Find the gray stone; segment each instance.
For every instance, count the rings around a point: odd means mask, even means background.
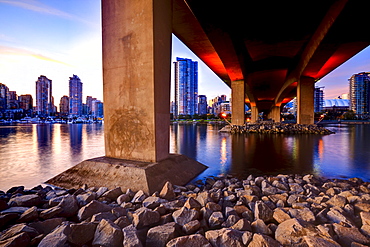
[[[31,195],[24,195],[15,197],[9,200],[8,204],[20,207],[27,207],[38,206],[41,202],[41,198],[37,195],[33,194]]]
[[[112,207],[103,203],[93,200],[85,206],[84,206],[79,210],[77,215],[80,221],[82,221],[92,216],[97,213],[110,211],[112,208]]]
[[[28,247],[30,243],[31,240],[28,234],[24,232],[22,232],[10,238],[2,240],[0,240],[0,246],[3,247]]]
[[[65,196],[66,195],[61,195],[63,196],[58,196],[51,199],[50,199],[48,203],[50,207],[54,207],[58,205],[62,200]]]
[[[82,246],[93,240],[97,225],[97,224],[90,222],[82,222],[84,223],[75,224],[71,224],[70,226],[70,230],[71,230],[67,238],[70,243],[80,246]]]
[[[304,190],[300,184],[296,183],[291,183],[289,184],[290,190],[291,192],[299,194],[300,193],[304,192]]]
[[[242,218],[229,228],[234,229],[240,231],[252,231],[251,225],[249,221],[246,218]]]
[[[118,218],[113,222],[117,225],[122,229],[131,224],[130,220],[125,216],[122,216]]]
[[[336,206],[342,208],[346,205],[347,201],[345,197],[337,195],[335,195],[327,201],[326,204],[332,206]]]
[[[198,194],[196,198],[196,199],[201,205],[203,208],[208,202],[212,201],[211,200],[209,196],[209,192],[208,191],[204,191],[199,193]]]
[[[120,228],[116,225],[110,221],[108,220],[103,219],[98,225],[96,228],[93,241],[92,244],[94,246],[116,246],[118,247],[123,246],[123,234]]]
[[[273,219],[277,221],[279,223],[281,223],[287,220],[291,219],[291,217],[283,210],[279,208],[276,208],[273,213]]]
[[[363,244],[368,245],[370,244],[370,240],[360,232],[358,228],[354,227],[345,227],[334,222],[333,227],[334,225],[334,230],[338,237],[338,238],[337,242],[343,246],[351,246],[351,242],[355,242]]]
[[[226,220],[226,221],[222,223],[222,227],[224,227],[228,228],[232,226],[240,220],[240,217],[236,215],[229,215]]]
[[[116,187],[118,188],[115,188],[111,190],[106,191],[102,196],[102,197],[107,198],[112,201],[115,201],[119,196],[123,194],[123,191],[122,193],[121,187]]]
[[[209,220],[209,227],[212,229],[214,229],[221,226],[221,225],[224,221],[223,215],[222,212],[217,211],[215,212],[214,212],[210,215]]]
[[[122,195],[118,196],[117,201],[118,204],[121,204],[125,202],[129,202],[131,199],[129,194],[120,194]]]
[[[0,241],[6,240],[6,239],[14,237],[14,236],[23,232],[27,234],[30,238],[30,239],[40,234],[39,233],[36,229],[35,229],[26,225],[25,223],[21,223],[23,224],[18,224],[11,227],[1,233],[0,237]]]
[[[88,192],[86,193],[77,195],[76,198],[76,199],[78,202],[79,207],[82,207],[86,205],[97,198],[96,192]]]
[[[199,221],[197,220],[193,220],[195,221],[190,221],[190,222],[182,226],[184,227],[182,228],[185,233],[186,234],[188,235],[193,234],[198,231],[201,225]]]
[[[175,195],[173,186],[168,180],[164,185],[162,189],[159,194],[160,197],[167,200],[171,200],[175,198],[176,195]]]
[[[143,192],[145,191],[139,190],[134,196],[132,200],[130,201],[133,203],[142,203],[147,197],[147,195]]]
[[[304,236],[304,239],[309,247],[341,247],[341,245],[335,241],[333,239],[321,236]]]
[[[344,212],[342,211],[341,213],[339,210],[335,208],[331,208],[327,213],[326,216],[329,220],[335,223],[341,223],[341,222],[351,226],[355,226],[355,224],[352,219],[351,219],[343,214]]]
[[[62,208],[62,212],[59,213],[59,216],[64,217],[71,217],[76,215],[79,209],[78,204],[78,202],[75,196],[71,195],[66,195],[68,196],[63,197],[62,201],[60,202],[58,206],[61,208]]]
[[[23,213],[18,220],[18,222],[30,222],[37,219],[39,216],[39,214],[36,206],[34,206],[30,208]]]
[[[51,218],[53,219],[48,219],[44,221],[33,222],[28,224],[28,226],[29,226],[36,229],[39,233],[44,234],[48,234],[51,232],[64,221],[64,218]]]
[[[143,246],[141,242],[138,237],[136,228],[132,225],[130,225],[122,229],[123,235],[123,246],[126,247],[141,247]]]
[[[172,216],[175,222],[180,225],[182,226],[190,222],[191,221],[196,220],[199,218],[199,214],[197,210],[191,209],[185,208],[187,207],[182,207],[182,208],[174,212],[173,212]]]
[[[285,246],[306,246],[305,239],[304,241],[304,236],[309,235],[309,229],[305,228],[297,219],[289,219],[279,224],[276,230],[275,235],[275,239]]]
[[[223,247],[227,247],[231,246],[236,247],[240,247],[244,246],[242,238],[243,232],[232,229],[224,228],[223,229],[217,230],[211,230],[206,232],[205,236],[212,246]]]
[[[255,205],[254,210],[255,219],[260,219],[264,221],[265,222],[271,221],[273,218],[273,211],[262,201],[257,201]]]
[[[282,246],[279,242],[269,236],[262,234],[256,233],[255,235],[254,233],[252,240],[248,245],[248,247],[278,247]]]
[[[251,227],[253,232],[256,233],[258,233],[266,235],[272,235],[272,232],[264,222],[263,220],[259,219],[257,219],[257,220],[251,223]]]
[[[14,213],[23,214],[27,209],[28,211],[29,207],[11,207],[7,209],[0,212],[0,215],[4,215],[10,213]]]
[[[185,207],[189,209],[193,209],[200,210],[202,207],[200,203],[198,201],[191,197],[189,197],[185,203],[184,206]]]
[[[174,222],[170,222],[172,223],[169,223],[151,228],[149,230],[147,234],[146,243],[146,247],[164,247],[171,239],[175,238],[179,235],[178,232],[179,232],[178,225]]]
[[[178,237],[171,240],[167,243],[166,247],[187,247],[191,246],[195,247],[199,246],[204,247],[212,247],[212,246],[205,237],[199,234],[193,234],[193,235]]]
[[[0,229],[1,229],[8,224],[14,221],[19,218],[19,214],[17,213],[6,213],[8,214],[0,215]]]
[[[308,208],[305,208],[301,209],[291,209],[290,208],[289,213],[292,218],[296,218],[296,219],[311,223],[315,222],[315,216],[313,212]]]
[[[54,207],[41,211],[43,212],[40,212],[39,217],[43,219],[48,219],[56,217],[64,210],[61,207],[57,206]]]
[[[126,209],[122,207],[115,207],[113,208],[112,208],[111,212],[117,217],[126,216],[127,214],[127,209]]]
[[[67,236],[69,235],[70,231],[70,227],[68,222],[63,222],[63,223],[51,232],[44,237],[39,244],[38,247],[65,247],[70,246],[67,241]]]
[[[112,222],[116,220],[118,217],[111,213],[112,212],[107,211],[107,212],[98,213],[93,215],[91,219],[91,222],[99,222],[103,219],[107,220],[111,220]]]
[[[96,198],[97,198],[101,197],[104,193],[108,191],[108,188],[106,187],[100,187],[96,192]]]
[[[147,226],[149,226],[158,222],[159,222],[160,218],[160,214],[157,212],[147,208],[143,207],[142,207],[138,209],[137,209],[133,215],[133,225],[137,228],[141,228]]]
[[[164,203],[168,201],[159,197],[156,197],[150,196],[146,198],[142,203],[143,206],[148,208],[150,209],[154,209],[160,205],[162,203]]]

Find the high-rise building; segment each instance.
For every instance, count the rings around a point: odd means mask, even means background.
[[[96,117],[103,117],[104,114],[103,109],[103,103],[99,100],[94,100],[92,103],[92,115]]]
[[[33,100],[32,95],[28,94],[24,94],[26,95],[20,95],[18,98],[19,103],[19,107],[25,111],[31,111],[32,113],[33,107]]]
[[[353,74],[349,80],[350,94],[349,92],[350,104],[350,110],[352,110],[357,114],[369,114],[370,110],[370,72],[361,72],[363,73]]]
[[[88,115],[92,114],[92,103],[95,99],[96,100],[98,99],[91,97],[93,96],[87,96],[86,99],[86,103],[88,111],[87,113]]]
[[[198,62],[190,59],[177,57],[174,63],[175,83],[175,103],[174,116],[176,117],[179,115],[193,115],[198,113],[197,100],[198,102]]]
[[[206,95],[199,95],[198,100],[198,114],[201,115],[207,114],[207,99]]]
[[[314,92],[314,112],[321,112],[323,111],[324,103],[324,92],[323,88],[325,87],[315,87]]]
[[[60,112],[61,115],[66,116],[69,114],[69,97],[65,95],[61,97],[59,106]]]
[[[7,106],[9,98],[9,88],[4,84],[0,83],[0,112],[4,112],[7,108]]]
[[[73,75],[72,77],[69,77],[69,114],[72,115],[82,115],[82,83],[80,79],[77,75]]]
[[[41,75],[36,82],[36,112],[38,115],[45,116],[49,116],[54,110],[53,100],[52,95],[52,80],[48,79],[45,75]]]

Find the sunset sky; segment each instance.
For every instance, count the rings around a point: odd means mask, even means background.
[[[61,97],[68,94],[68,79],[74,74],[78,75],[83,83],[83,98],[89,95],[103,100],[102,85],[101,40],[101,5],[100,0],[0,0],[0,83],[6,84],[11,91],[17,91],[17,95],[26,94],[32,94],[35,98],[35,82],[40,75],[44,75],[53,81],[53,95],[55,100],[57,106]],[[370,46],[331,73],[315,85],[320,86],[325,86],[325,97],[329,99],[348,92],[348,80],[352,74],[370,70]],[[199,62],[199,94],[205,94],[210,99],[222,94],[230,95],[230,89],[211,71],[186,47],[173,35],[173,44],[172,61],[177,57],[190,58]]]

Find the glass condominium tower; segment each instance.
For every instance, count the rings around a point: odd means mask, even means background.
[[[353,74],[349,80],[350,88],[350,95],[349,93],[350,101],[350,110],[352,110],[357,114],[369,114],[370,110],[370,72],[361,72],[363,73]]]
[[[54,104],[53,106],[52,89],[52,80],[48,79],[45,75],[41,75],[36,82],[36,113],[40,116],[48,116],[53,112]]]
[[[193,115],[198,114],[198,103],[197,105],[198,97],[198,62],[190,59],[177,57],[174,63],[175,92],[174,96],[175,100],[174,111],[173,113],[176,118],[180,115]]]
[[[82,115],[82,83],[80,79],[77,75],[73,75],[72,77],[69,77],[69,114],[77,116]]]

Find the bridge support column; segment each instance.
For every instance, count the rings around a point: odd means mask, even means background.
[[[281,120],[281,116],[280,107],[278,106],[273,106],[269,114],[269,119],[270,117],[273,121],[274,119],[274,122],[280,122]]]
[[[123,191],[129,188],[136,190],[140,189],[150,194],[155,191],[159,191],[165,182],[169,181],[173,184],[185,184],[207,167],[184,156],[175,154],[169,154],[169,120],[171,48],[172,20],[172,5],[171,0],[103,0],[102,5],[103,68],[105,148],[106,156],[84,161],[47,182],[64,187],[74,187],[83,185],[113,187],[120,186]]]
[[[297,87],[297,123],[300,124],[313,124],[314,122],[314,82],[315,84],[314,78],[306,77],[301,77]]]
[[[245,121],[245,85],[243,80],[239,80],[237,81],[233,81],[231,82],[232,102],[232,124],[239,125],[244,125]]]
[[[255,106],[251,106],[251,123],[253,123],[257,122],[259,115],[258,108]]]

